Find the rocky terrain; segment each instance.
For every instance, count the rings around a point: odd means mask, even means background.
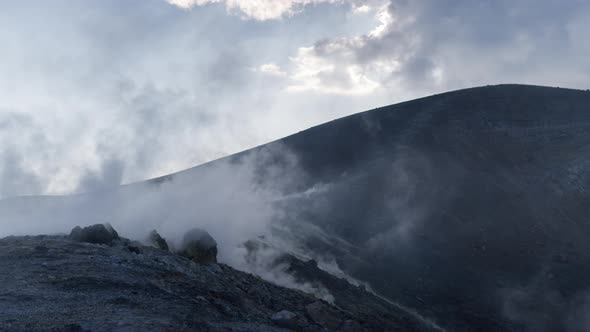
[[[222,264],[202,264],[195,261],[200,255],[183,255],[125,239],[97,224],[89,233],[77,227],[70,235],[6,237],[0,241],[0,330],[5,331],[287,331],[428,331],[435,330],[407,311],[390,304],[343,280],[333,278],[338,285],[330,288],[337,300],[335,306],[315,298],[311,295],[277,286]]]
[[[89,223],[111,222],[122,234],[142,234],[153,228],[160,230],[165,238],[178,238],[193,225],[203,226],[220,244],[220,261],[245,270],[249,269],[224,250],[262,234],[279,251],[302,260],[282,259],[290,265],[281,269],[305,279],[315,267],[332,265],[348,276],[369,285],[378,294],[401,304],[451,331],[590,332],[590,182],[590,91],[523,85],[495,85],[453,91],[367,111],[325,123],[271,143],[177,173],[142,182],[72,196],[15,198],[0,201],[0,236],[67,232],[82,220]],[[337,294],[337,290],[330,290],[338,307],[362,303],[354,291]],[[322,279],[323,286],[339,285],[314,272],[311,279]],[[376,308],[368,310],[345,309],[351,312],[381,312]]]

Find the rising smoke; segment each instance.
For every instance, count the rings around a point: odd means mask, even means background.
[[[195,226],[205,229],[217,240],[219,247],[219,260],[236,268],[254,273],[279,285],[302,290],[332,302],[333,296],[322,286],[298,282],[286,272],[286,266],[272,264],[274,259],[281,253],[277,250],[261,253],[255,262],[246,260],[246,252],[243,245],[247,240],[262,236],[272,238],[271,230],[284,212],[274,203],[281,200],[284,188],[290,186],[301,175],[295,156],[280,144],[276,143],[238,158],[228,158],[176,174],[144,182],[118,187],[121,171],[124,165],[117,161],[108,162],[99,172],[90,172],[83,178],[79,187],[81,191],[91,187],[94,191],[70,196],[21,197],[0,201],[0,236],[66,233],[74,226],[108,222],[124,236],[137,240],[143,239],[154,228],[174,246],[178,247],[185,232]],[[286,244],[287,238],[282,238],[283,243],[282,250],[295,246]]]

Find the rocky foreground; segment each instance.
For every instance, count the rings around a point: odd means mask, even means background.
[[[336,298],[334,305],[319,300],[308,294],[274,285],[254,276],[217,263],[199,263],[187,256],[120,238],[94,239],[83,235],[78,227],[70,236],[38,236],[10,237],[0,239],[0,330],[5,331],[283,331],[287,330],[310,331],[429,331],[434,329],[416,316],[361,289],[321,271],[312,263],[294,262],[293,269],[304,266],[305,273],[323,280]]]

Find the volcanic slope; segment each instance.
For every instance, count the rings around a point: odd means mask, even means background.
[[[285,251],[294,250],[320,260],[333,260],[344,273],[369,284],[376,293],[410,307],[452,331],[588,331],[590,263],[590,220],[590,91],[522,85],[497,85],[453,91],[348,116],[247,151],[168,176],[97,193],[67,197],[10,199],[0,202],[0,217],[16,232],[25,234],[42,227],[54,227],[57,221],[69,227],[82,210],[89,221],[106,219],[126,235],[136,225],[181,224],[189,216],[208,216],[215,206],[224,211],[223,221],[239,218],[254,222],[262,217],[245,208],[255,206],[258,212],[272,206],[263,217],[273,220],[262,228],[268,229]],[[235,189],[222,206],[211,204],[211,197],[225,198],[213,189],[222,177],[225,185]],[[265,190],[239,191],[244,172],[248,173],[248,184]],[[215,222],[210,230],[216,238],[222,238]],[[32,227],[28,220],[41,220]],[[235,195],[244,198],[237,205]]]

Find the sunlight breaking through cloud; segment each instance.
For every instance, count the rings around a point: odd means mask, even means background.
[[[201,6],[216,3],[224,3],[229,12],[239,12],[245,18],[249,18],[262,21],[267,20],[280,19],[286,16],[290,16],[299,12],[307,5],[313,5],[323,3],[340,3],[344,0],[283,0],[279,1],[273,0],[165,0],[169,3],[185,9],[189,9],[196,6]]]

